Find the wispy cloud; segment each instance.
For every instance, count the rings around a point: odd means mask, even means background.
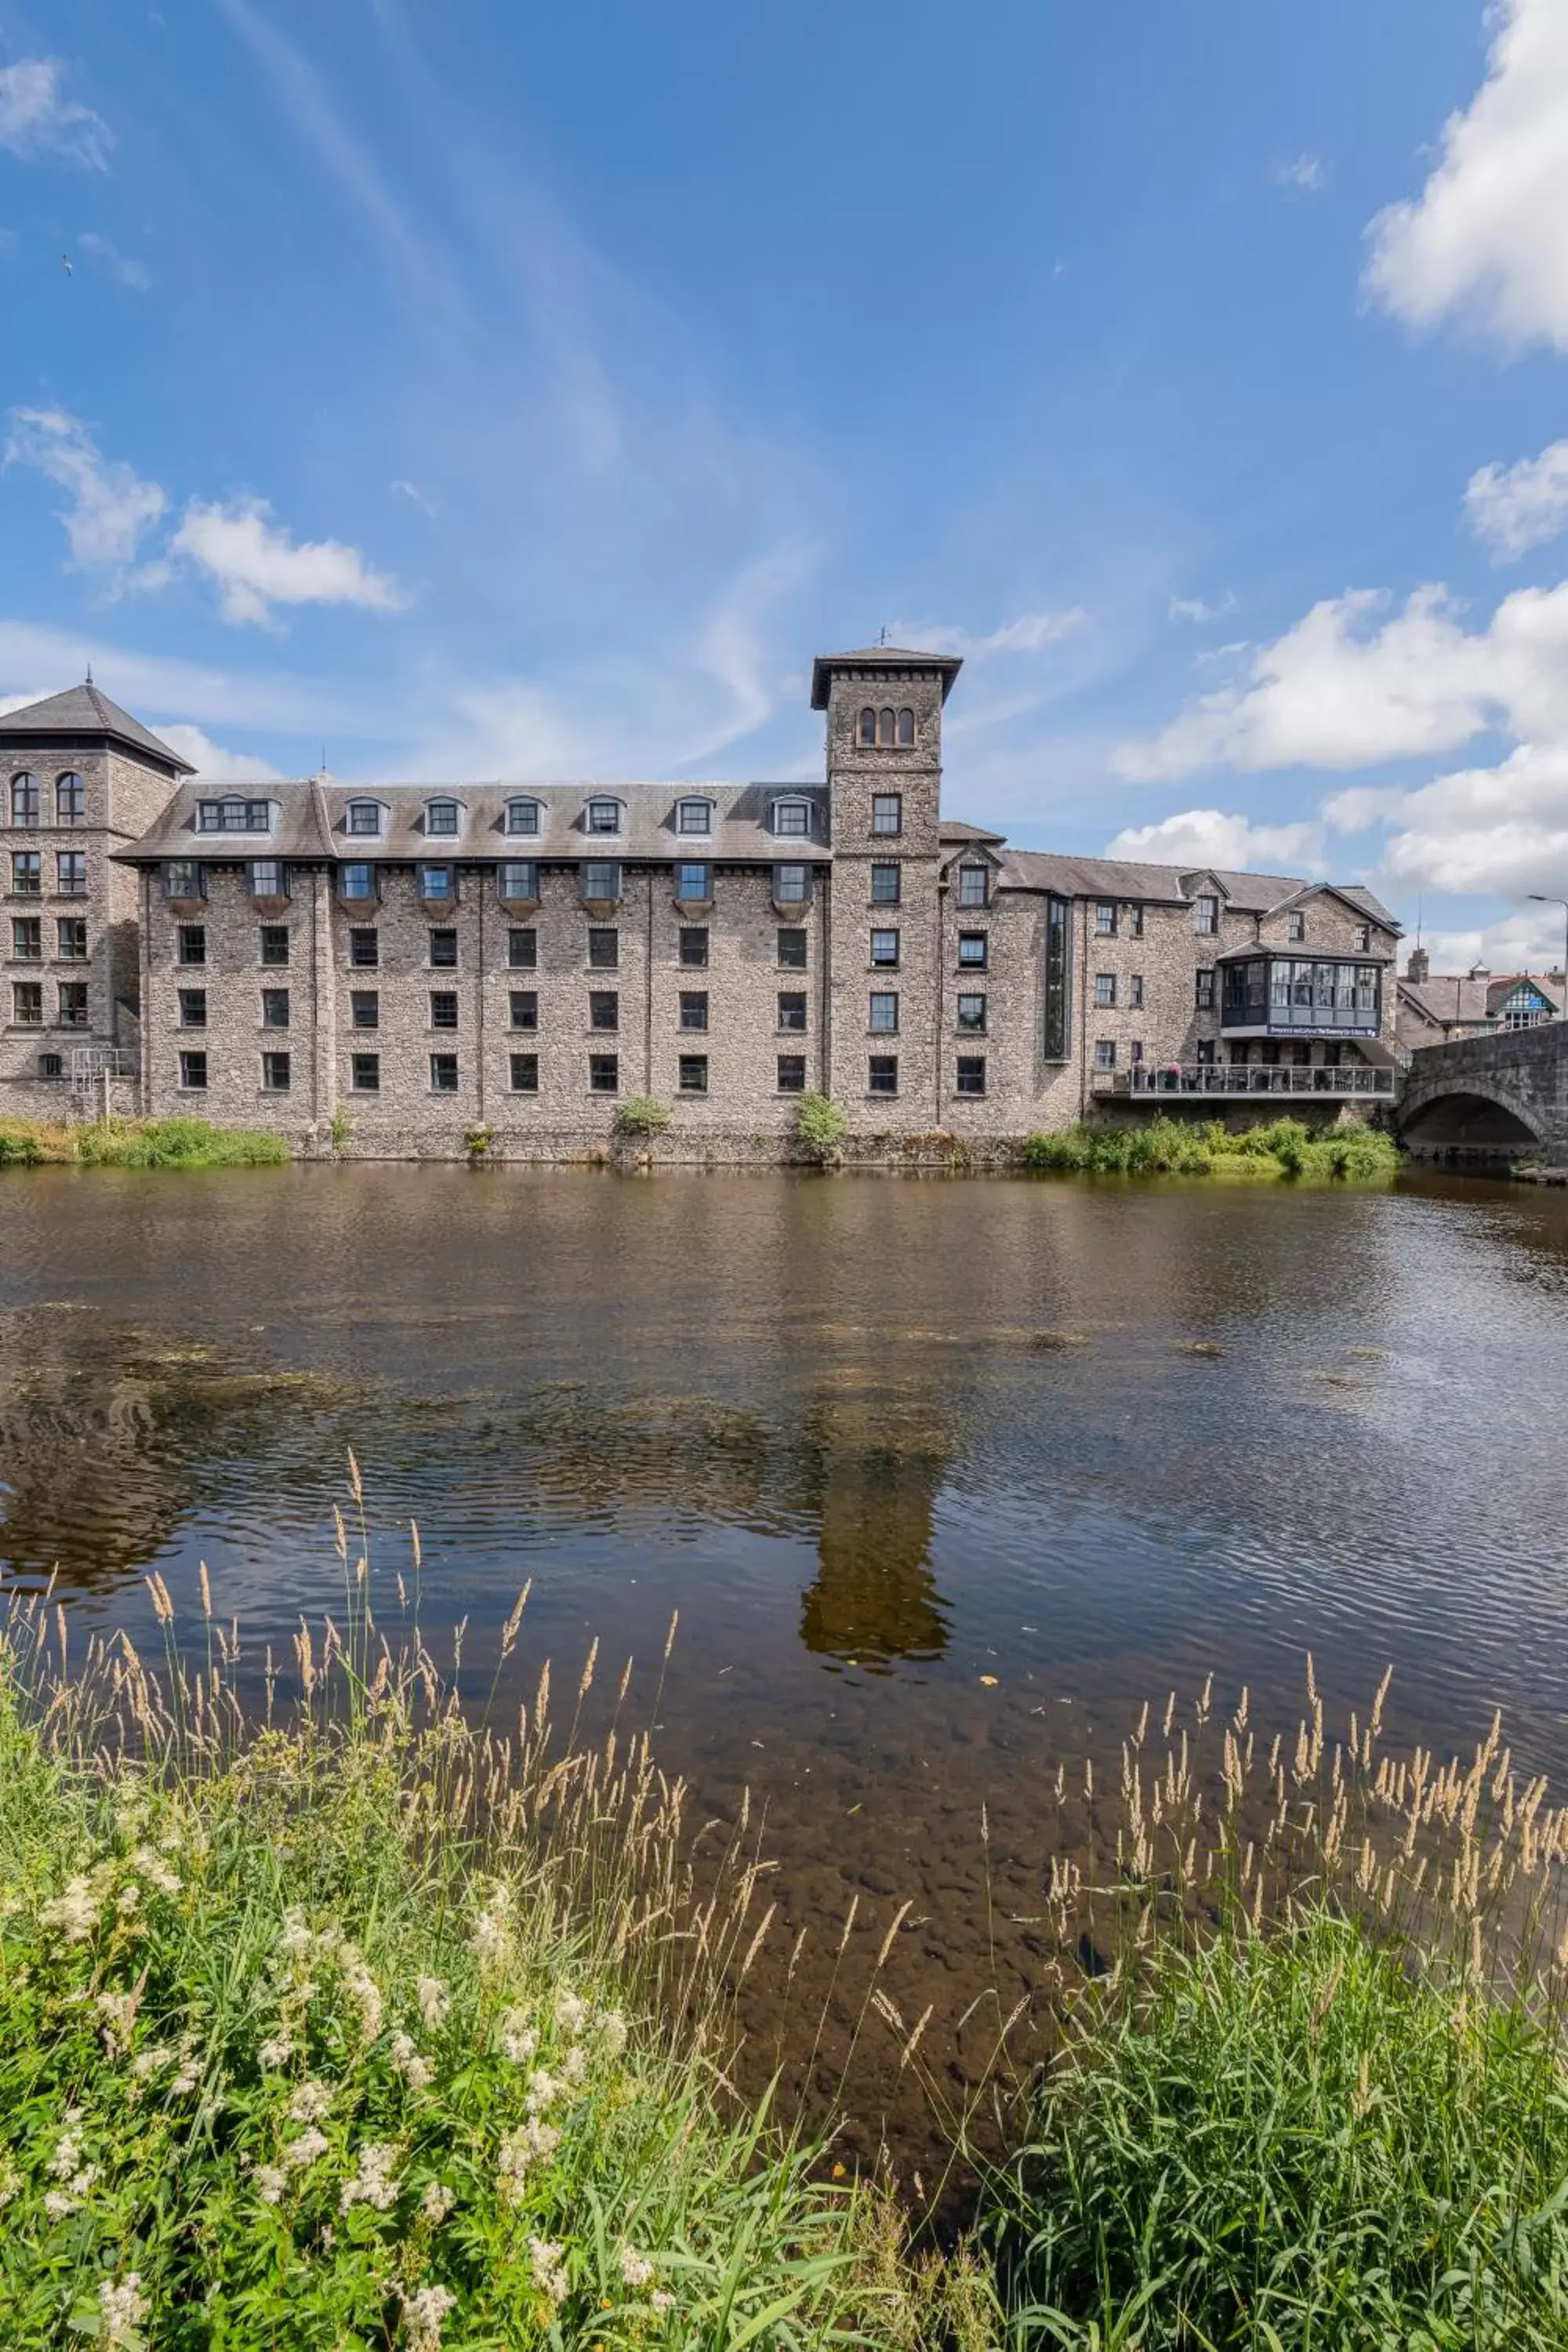
[[[1228,614],[1237,608],[1237,600],[1234,592],[1227,589],[1221,597],[1212,603],[1197,597],[1187,598],[1173,595],[1168,602],[1169,619],[1200,625]]]
[[[267,733],[294,734],[318,744],[322,734],[387,743],[407,724],[397,698],[379,693],[362,695],[280,668],[223,669],[138,650],[96,631],[44,626],[29,621],[0,618],[0,694],[29,701],[83,677],[89,665],[106,691],[153,725],[186,720],[221,729],[241,728]]]
[[[199,776],[213,782],[267,782],[278,779],[283,772],[264,759],[232,750],[214,741],[199,726],[186,721],[164,722],[158,730],[163,740],[191,763]]]
[[[77,251],[122,286],[132,291],[144,292],[151,289],[151,276],[142,264],[122,254],[110,239],[96,232],[85,231],[77,238]]]
[[[216,584],[223,618],[232,623],[269,625],[276,604],[350,604],[380,611],[398,610],[405,601],[393,578],[372,568],[356,548],[338,541],[298,542],[272,520],[267,502],[254,499],[226,505],[192,500],[169,544],[172,555],[187,557]]]
[[[1304,151],[1294,157],[1278,162],[1273,168],[1272,177],[1277,185],[1303,194],[1321,194],[1326,184],[1326,173],[1322,159],[1310,151]]]
[[[3,457],[6,466],[26,465],[68,493],[69,503],[61,512],[74,564],[82,569],[122,572],[133,563],[141,538],[163,516],[168,499],[159,484],[141,478],[129,465],[104,457],[87,425],[63,411],[27,408],[13,410]]]
[[[986,633],[975,633],[959,625],[897,620],[889,625],[889,640],[922,650],[956,653],[967,661],[983,663],[999,656],[1037,654],[1081,630],[1088,617],[1082,607],[1038,610],[1024,614]]]
[[[1568,439],[1551,444],[1536,458],[1521,460],[1506,468],[1496,463],[1479,468],[1468,481],[1464,506],[1472,530],[1500,562],[1519,557],[1536,545],[1550,541],[1568,528]]]
[[[91,170],[106,170],[112,142],[107,123],[93,110],[63,96],[61,63],[53,58],[28,58],[0,68],[0,147],[27,161],[49,157]]]
[[[433,522],[438,518],[440,511],[438,505],[412,480],[400,477],[390,483],[389,488],[393,493],[405,499]]]

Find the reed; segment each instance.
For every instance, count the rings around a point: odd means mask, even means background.
[[[259,1131],[219,1129],[199,1118],[172,1118],[162,1119],[114,1118],[97,1123],[58,1123],[0,1118],[0,1167],[54,1165],[135,1168],[224,1168],[284,1164],[290,1156],[284,1138]]]
[[[1397,1173],[1402,1160],[1392,1139],[1359,1122],[1344,1122],[1316,1137],[1300,1121],[1286,1118],[1237,1131],[1217,1121],[1188,1121],[1156,1116],[1145,1125],[1122,1127],[1081,1123],[1056,1134],[1035,1137],[1023,1148],[1022,1165],[1038,1170],[1103,1174],[1186,1174],[1273,1180],[1286,1177],[1321,1181],[1384,1181]]]

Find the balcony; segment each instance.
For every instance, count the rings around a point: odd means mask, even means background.
[[[1126,1070],[1092,1072],[1091,1089],[1096,1095],[1141,1098],[1310,1096],[1317,1097],[1393,1097],[1395,1084],[1395,1070],[1359,1061],[1333,1066],[1312,1066],[1209,1064],[1141,1064]]]
[[[1221,1031],[1226,1037],[1378,1038],[1382,1026],[1382,966],[1362,959],[1331,959],[1251,955],[1224,960],[1221,966]]]

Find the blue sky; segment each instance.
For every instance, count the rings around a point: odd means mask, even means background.
[[[1510,965],[1562,937],[1530,889],[1568,893],[1568,9],[1562,0],[1320,0],[1309,10],[1229,0],[863,5],[863,0],[582,0],[569,10],[457,0],[0,0],[0,697],[16,701],[94,675],[212,770],[393,776],[795,776],[820,768],[820,722],[806,706],[811,656],[891,633],[966,654],[948,726],[946,803],[1026,843],[1368,878],[1448,959]]]

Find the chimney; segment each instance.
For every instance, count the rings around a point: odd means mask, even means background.
[[[1412,950],[1408,958],[1406,977],[1414,983],[1424,983],[1429,979],[1429,954],[1424,948],[1418,947]]]
[[[1468,976],[1473,982],[1489,982],[1491,975],[1490,968],[1479,964],[1471,966]]]

